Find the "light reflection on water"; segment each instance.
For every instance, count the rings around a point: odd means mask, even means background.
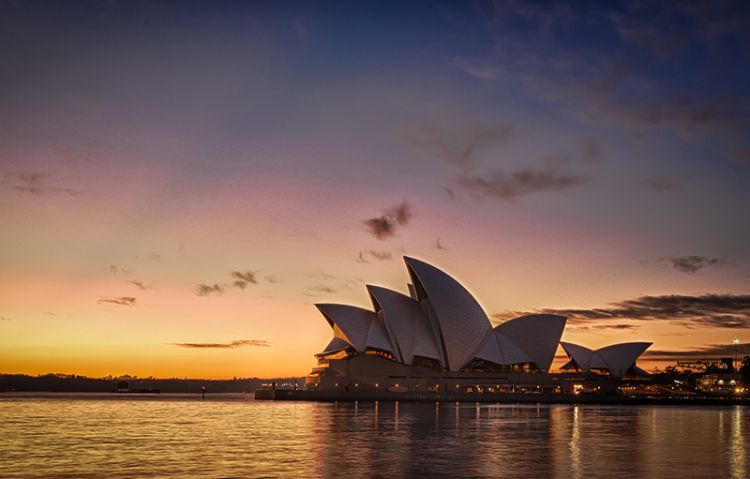
[[[645,477],[746,478],[750,472],[747,461],[750,444],[750,407],[664,407],[566,406],[384,403],[309,403],[255,401],[241,396],[216,396],[206,400],[188,396],[129,397],[106,395],[48,395],[44,397],[4,394],[0,398],[0,478],[85,477],[533,477],[571,478]]]

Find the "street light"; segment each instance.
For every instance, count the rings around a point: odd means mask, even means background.
[[[737,361],[739,338],[735,337],[733,340],[734,348],[734,360],[733,367],[735,368],[735,372],[737,370],[737,366],[736,365]]]

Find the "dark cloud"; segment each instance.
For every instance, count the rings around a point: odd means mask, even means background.
[[[201,296],[206,296],[211,294],[215,294],[220,295],[224,293],[224,286],[215,283],[213,284],[201,284],[197,285],[196,290],[196,295]]]
[[[674,268],[683,273],[693,274],[707,266],[720,264],[724,262],[724,260],[720,258],[714,258],[695,255],[684,256],[667,258]]]
[[[136,297],[122,296],[120,297],[101,297],[97,300],[97,304],[112,304],[124,306],[135,306],[136,302]]]
[[[254,284],[258,284],[256,276],[256,272],[250,271],[241,272],[239,271],[234,271],[231,273],[231,277],[234,278],[233,285],[241,289],[245,289],[248,283]]]
[[[542,309],[531,313],[560,314],[567,317],[570,324],[577,325],[593,326],[603,324],[607,321],[627,320],[640,321],[666,321],[676,325],[687,327],[708,327],[732,329],[750,328],[750,295],[716,294],[706,294],[704,295],[678,295],[644,296],[634,299],[610,304],[608,307],[585,309]],[[530,312],[506,311],[492,315],[493,319],[498,322],[529,313]]]
[[[408,225],[413,217],[413,208],[408,202],[404,201],[385,211],[382,215],[365,220],[364,224],[370,233],[378,239],[383,240],[394,236],[398,227]]]
[[[676,188],[676,184],[673,180],[662,178],[645,178],[640,181],[640,184],[647,188],[648,188],[659,193],[664,193],[672,190]]]
[[[588,176],[567,174],[554,169],[526,169],[507,174],[498,169],[488,176],[466,175],[459,178],[459,183],[472,194],[482,197],[491,196],[507,201],[513,200],[519,197],[531,194],[545,192],[557,192],[571,189],[586,183],[590,180]]]
[[[256,347],[269,347],[270,343],[265,340],[238,340],[236,341],[232,341],[228,343],[172,343],[172,345],[186,348],[205,349],[232,349],[249,346]]]
[[[431,128],[425,128],[417,134],[405,139],[406,144],[410,147],[424,151],[437,158],[462,170],[472,169],[473,155],[476,150],[485,147],[504,145],[516,135],[511,125],[498,125],[500,126],[472,127],[461,131],[450,133]]]
[[[716,359],[724,357],[734,358],[735,348],[733,344],[714,344],[696,348],[676,351],[674,350],[647,350],[642,356],[654,360],[689,360]],[[737,354],[739,359],[750,354],[750,344],[746,344],[737,345]]]
[[[152,288],[144,284],[143,282],[135,280],[132,280],[128,282],[138,288],[138,289],[143,290],[152,289]]]
[[[44,174],[35,173],[29,174],[15,174],[9,175],[17,182],[10,186],[11,189],[19,192],[31,194],[36,196],[40,196],[46,194],[65,194],[73,196],[79,195],[81,192],[77,190],[69,188],[52,185],[49,182],[49,176]]]
[[[626,330],[635,329],[639,327],[638,325],[630,324],[609,324],[604,323],[604,324],[579,325],[575,325],[570,328],[577,331],[598,330],[602,329],[621,330]]]

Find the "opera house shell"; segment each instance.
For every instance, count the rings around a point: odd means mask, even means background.
[[[493,327],[486,313],[469,291],[447,273],[425,262],[409,257],[404,257],[410,281],[408,285],[409,295],[378,286],[366,285],[372,304],[372,309],[338,304],[316,304],[332,329],[333,337],[323,351],[317,354],[318,366],[312,371],[307,388],[319,390],[352,391],[370,390],[411,391],[482,391],[486,389],[513,392],[517,389],[535,388],[549,392],[564,389],[563,382],[555,382],[549,372],[564,330],[566,318],[558,315],[534,314],[518,317]],[[588,374],[593,370],[613,376],[623,376],[650,343],[637,343],[638,347],[625,345],[593,351],[564,342],[565,351],[573,357],[578,371]]]

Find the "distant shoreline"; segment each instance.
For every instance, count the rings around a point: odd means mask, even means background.
[[[200,393],[205,386],[206,394],[217,393],[250,393],[260,388],[265,384],[274,382],[280,384],[298,383],[301,378],[244,378],[224,380],[208,379],[163,379],[141,378],[91,378],[83,376],[49,374],[41,376],[33,376],[18,374],[0,374],[0,392],[15,392],[84,393],[88,392],[99,393],[109,393],[116,389],[120,382],[127,382],[129,389],[158,389],[162,393]]]

